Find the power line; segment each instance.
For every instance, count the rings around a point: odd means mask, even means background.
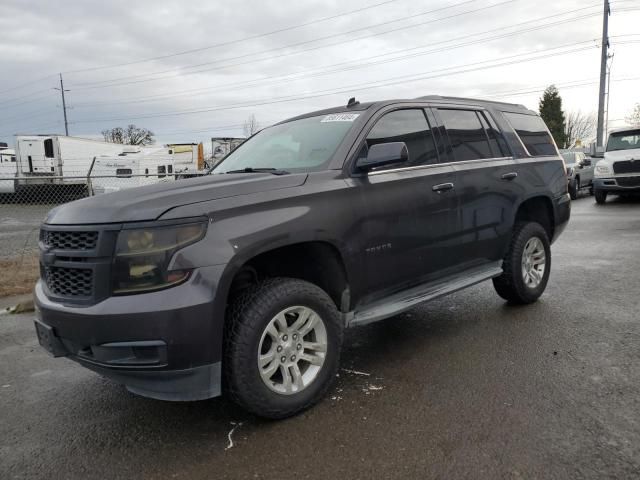
[[[199,52],[219,47],[247,41],[268,36],[327,21],[393,3],[399,0],[385,0],[385,1],[339,14],[314,20],[284,28],[231,41],[223,42],[205,47],[148,58],[140,60],[109,65],[64,71],[63,73],[78,73],[132,65],[142,63]],[[22,88],[28,85],[56,76],[54,73],[29,82],[0,91],[0,94]],[[465,3],[473,2],[478,0],[467,0]]]
[[[519,90],[490,94],[485,94],[484,96],[492,98],[499,98],[504,97],[525,95],[529,94],[542,92],[549,85],[541,85],[537,87],[529,87],[532,89],[524,90]],[[565,89],[578,88],[598,84],[598,80],[593,80],[589,81],[583,80],[578,81],[573,81],[555,84],[559,88]],[[611,82],[616,82],[635,81],[640,80],[640,77],[635,77],[631,78],[612,79]],[[580,82],[582,83],[575,83]]]
[[[548,85],[547,84],[534,87],[524,87],[521,89],[506,91],[481,94],[478,98],[498,98],[512,96],[516,96],[543,92]],[[155,135],[160,135],[164,136],[185,134],[192,133],[208,133],[217,131],[240,130],[245,124],[234,124],[228,125],[213,126],[208,128],[191,130],[185,130],[169,132],[156,132]],[[564,89],[577,88],[598,84],[597,80],[587,79],[581,79],[556,84],[557,87]],[[635,77],[631,78],[626,78],[612,79],[611,82],[638,81],[640,77]],[[273,125],[283,119],[265,121],[260,123],[266,125]],[[613,119],[610,122],[617,120]]]
[[[338,14],[275,30],[243,38],[219,43],[194,49],[133,61],[115,64],[71,70],[64,72],[69,74],[113,68],[126,66],[180,56],[204,51],[224,46],[235,44],[269,36],[320,23],[372,9],[385,5],[397,2],[399,0],[386,0],[386,1]],[[462,3],[469,3],[476,0],[470,0]]]
[[[22,120],[40,116],[47,113],[51,113],[55,111],[51,108],[46,108],[44,109],[40,109],[33,111],[27,113],[23,115],[19,115],[11,117],[1,117],[2,123],[13,122],[17,120]]]
[[[190,72],[184,72],[185,69],[197,68],[214,64],[218,64],[222,61],[239,59],[272,52],[335,38],[336,34],[330,35],[274,48],[221,59],[214,61],[197,64],[155,72],[127,76],[96,82],[77,83],[73,85],[76,89],[89,89],[119,86],[158,80],[177,76],[171,75],[161,77],[121,82],[121,80],[125,80],[169,73],[181,73],[181,75],[189,75],[231,66],[237,66],[241,64],[226,65]],[[288,56],[319,49],[383,35],[401,30],[405,31],[409,29],[478,12],[515,2],[520,0],[505,0],[499,3],[435,19],[382,32],[361,36],[354,39],[340,41],[293,52],[287,52],[275,56],[252,60],[250,63]],[[336,35],[346,35],[365,30],[418,17],[459,6],[468,3],[473,0],[468,0],[457,4],[411,15],[397,19],[344,32]]]
[[[250,87],[261,86],[265,81],[270,86],[281,84],[283,80],[287,82],[295,80],[320,76],[363,68],[381,64],[394,62],[468,46],[475,45],[489,41],[530,32],[570,22],[574,23],[578,20],[595,16],[600,13],[593,13],[532,27],[481,39],[417,53],[409,54],[393,58],[372,62],[355,64],[345,68],[326,70],[343,65],[347,65],[366,60],[378,58],[418,49],[452,42],[458,40],[516,27],[542,20],[558,17],[558,15],[550,16],[506,26],[490,30],[430,44],[362,58],[353,61],[343,62],[301,72],[290,74],[278,75],[245,81],[224,84],[198,89],[192,89],[177,93],[112,101],[81,103],[76,103],[75,106],[79,108],[103,105],[114,105],[150,102],[189,95],[195,92],[236,90]],[[275,83],[269,81],[281,79]],[[570,11],[561,14],[574,13]]]
[[[582,16],[541,25],[535,25],[527,29],[520,29],[515,32],[511,32],[492,37],[487,37],[470,42],[448,46],[442,49],[428,51],[375,62],[353,65],[345,69],[330,70],[320,71],[312,76],[325,75],[341,71],[350,70],[367,67],[371,65],[392,62],[414,57],[465,46],[514,35],[552,26],[570,21],[574,22],[582,18],[593,16],[594,14],[588,14]],[[530,20],[507,26],[471,34],[456,38],[434,43],[431,43],[426,46],[432,46],[451,42],[456,40],[485,35],[489,33],[517,27],[551,18],[555,18],[587,9],[593,6],[562,12],[555,15]],[[270,77],[264,79],[256,79],[229,85],[233,85],[232,90],[237,89],[240,84],[254,84],[258,81],[296,76],[300,77],[300,73],[289,74]],[[362,58],[355,61],[359,62],[371,58],[377,58],[391,55],[403,52],[424,48],[425,46],[418,46],[407,49],[403,49],[385,54]],[[80,106],[121,103],[139,103],[147,100],[143,97],[131,101],[111,102],[96,102],[84,105],[78,104]],[[180,96],[185,94],[177,94],[172,95],[158,95],[150,97],[152,100]],[[352,63],[352,61],[325,66],[324,69]],[[36,116],[38,112],[29,112],[28,116]],[[220,85],[213,88],[218,90],[226,85]],[[319,69],[313,69],[309,72],[312,72]],[[211,90],[209,89],[195,89],[198,90]],[[302,76],[310,76],[303,73]],[[193,91],[188,89],[187,93]],[[618,37],[624,37],[623,34]]]
[[[242,103],[211,107],[203,109],[168,112],[163,112],[155,114],[122,117],[80,120],[76,123],[96,123],[106,121],[114,121],[149,118],[156,118],[196,114],[247,107],[252,107],[321,97],[335,94],[372,89],[439,77],[446,75],[453,75],[525,62],[571,53],[575,53],[594,48],[593,46],[585,46],[575,49],[541,55],[532,58],[510,61],[503,61],[507,59],[511,59],[528,55],[532,55],[550,50],[548,49],[520,54],[489,60],[460,65],[418,74],[393,77],[366,84],[355,84],[336,90],[322,91],[311,94],[300,96],[279,97],[254,103]],[[553,48],[565,48],[592,43],[594,39]],[[471,67],[476,65],[477,67],[451,72],[455,68]],[[484,63],[495,62],[496,60],[500,62],[493,65],[478,66]],[[384,82],[377,85],[376,82]]]
[[[51,74],[34,80],[22,83],[19,85],[0,91],[0,95],[1,94],[19,89],[32,84],[41,82],[42,81],[50,78],[55,77],[55,74]]]

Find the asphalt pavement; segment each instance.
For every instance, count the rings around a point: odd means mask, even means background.
[[[261,421],[222,399],[190,403],[167,403],[134,396],[121,387],[65,359],[52,359],[38,346],[30,315],[0,316],[0,478],[92,479],[123,478],[233,479],[238,478],[298,479],[335,478],[462,478],[513,479],[640,478],[640,200],[611,200],[599,207],[590,196],[574,200],[571,223],[552,249],[552,274],[545,294],[537,303],[524,307],[507,306],[494,292],[490,281],[379,323],[347,331],[342,370],[326,400],[308,412],[286,421]]]

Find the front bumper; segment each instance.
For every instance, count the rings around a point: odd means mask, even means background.
[[[221,367],[223,319],[214,313],[215,294],[224,266],[197,268],[187,283],[162,291],[126,296],[113,296],[91,306],[66,305],[48,298],[40,281],[35,287],[36,329],[41,344],[55,356],[66,356],[88,368],[125,385],[133,393],[164,400],[199,400],[219,395],[221,388]]]
[[[640,193],[640,175],[636,175],[632,176],[622,176],[599,178],[595,178],[593,182],[595,191],[596,190],[604,191],[612,193]]]

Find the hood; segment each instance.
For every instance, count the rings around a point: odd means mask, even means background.
[[[640,149],[630,149],[626,150],[621,150],[607,151],[604,155],[604,159],[610,161],[629,160],[633,160],[640,161]]]
[[[168,210],[180,206],[218,199],[299,186],[306,182],[307,174],[291,174],[278,176],[267,173],[241,173],[233,174],[207,175],[203,177],[161,183],[90,197],[59,206],[50,211],[44,222],[49,224],[78,225],[129,222],[155,220]]]

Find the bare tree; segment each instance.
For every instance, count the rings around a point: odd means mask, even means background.
[[[104,130],[101,132],[106,142],[133,145],[137,145],[146,146],[154,143],[154,138],[153,140],[154,133],[147,129],[130,124],[126,128],[118,127]]]
[[[562,148],[573,148],[580,142],[584,142],[592,138],[596,132],[597,121],[594,113],[584,114],[580,111],[574,111],[566,114],[565,135],[565,142]]]
[[[244,122],[243,130],[244,134],[247,138],[259,131],[260,127],[259,123],[256,118],[254,114],[250,114],[252,115]]]
[[[124,131],[121,127],[116,127],[111,129],[106,129],[101,132],[104,138],[105,142],[121,144],[125,144]]]
[[[636,127],[640,127],[640,103],[637,103],[631,113],[626,117],[625,116],[625,121],[632,126]]]

